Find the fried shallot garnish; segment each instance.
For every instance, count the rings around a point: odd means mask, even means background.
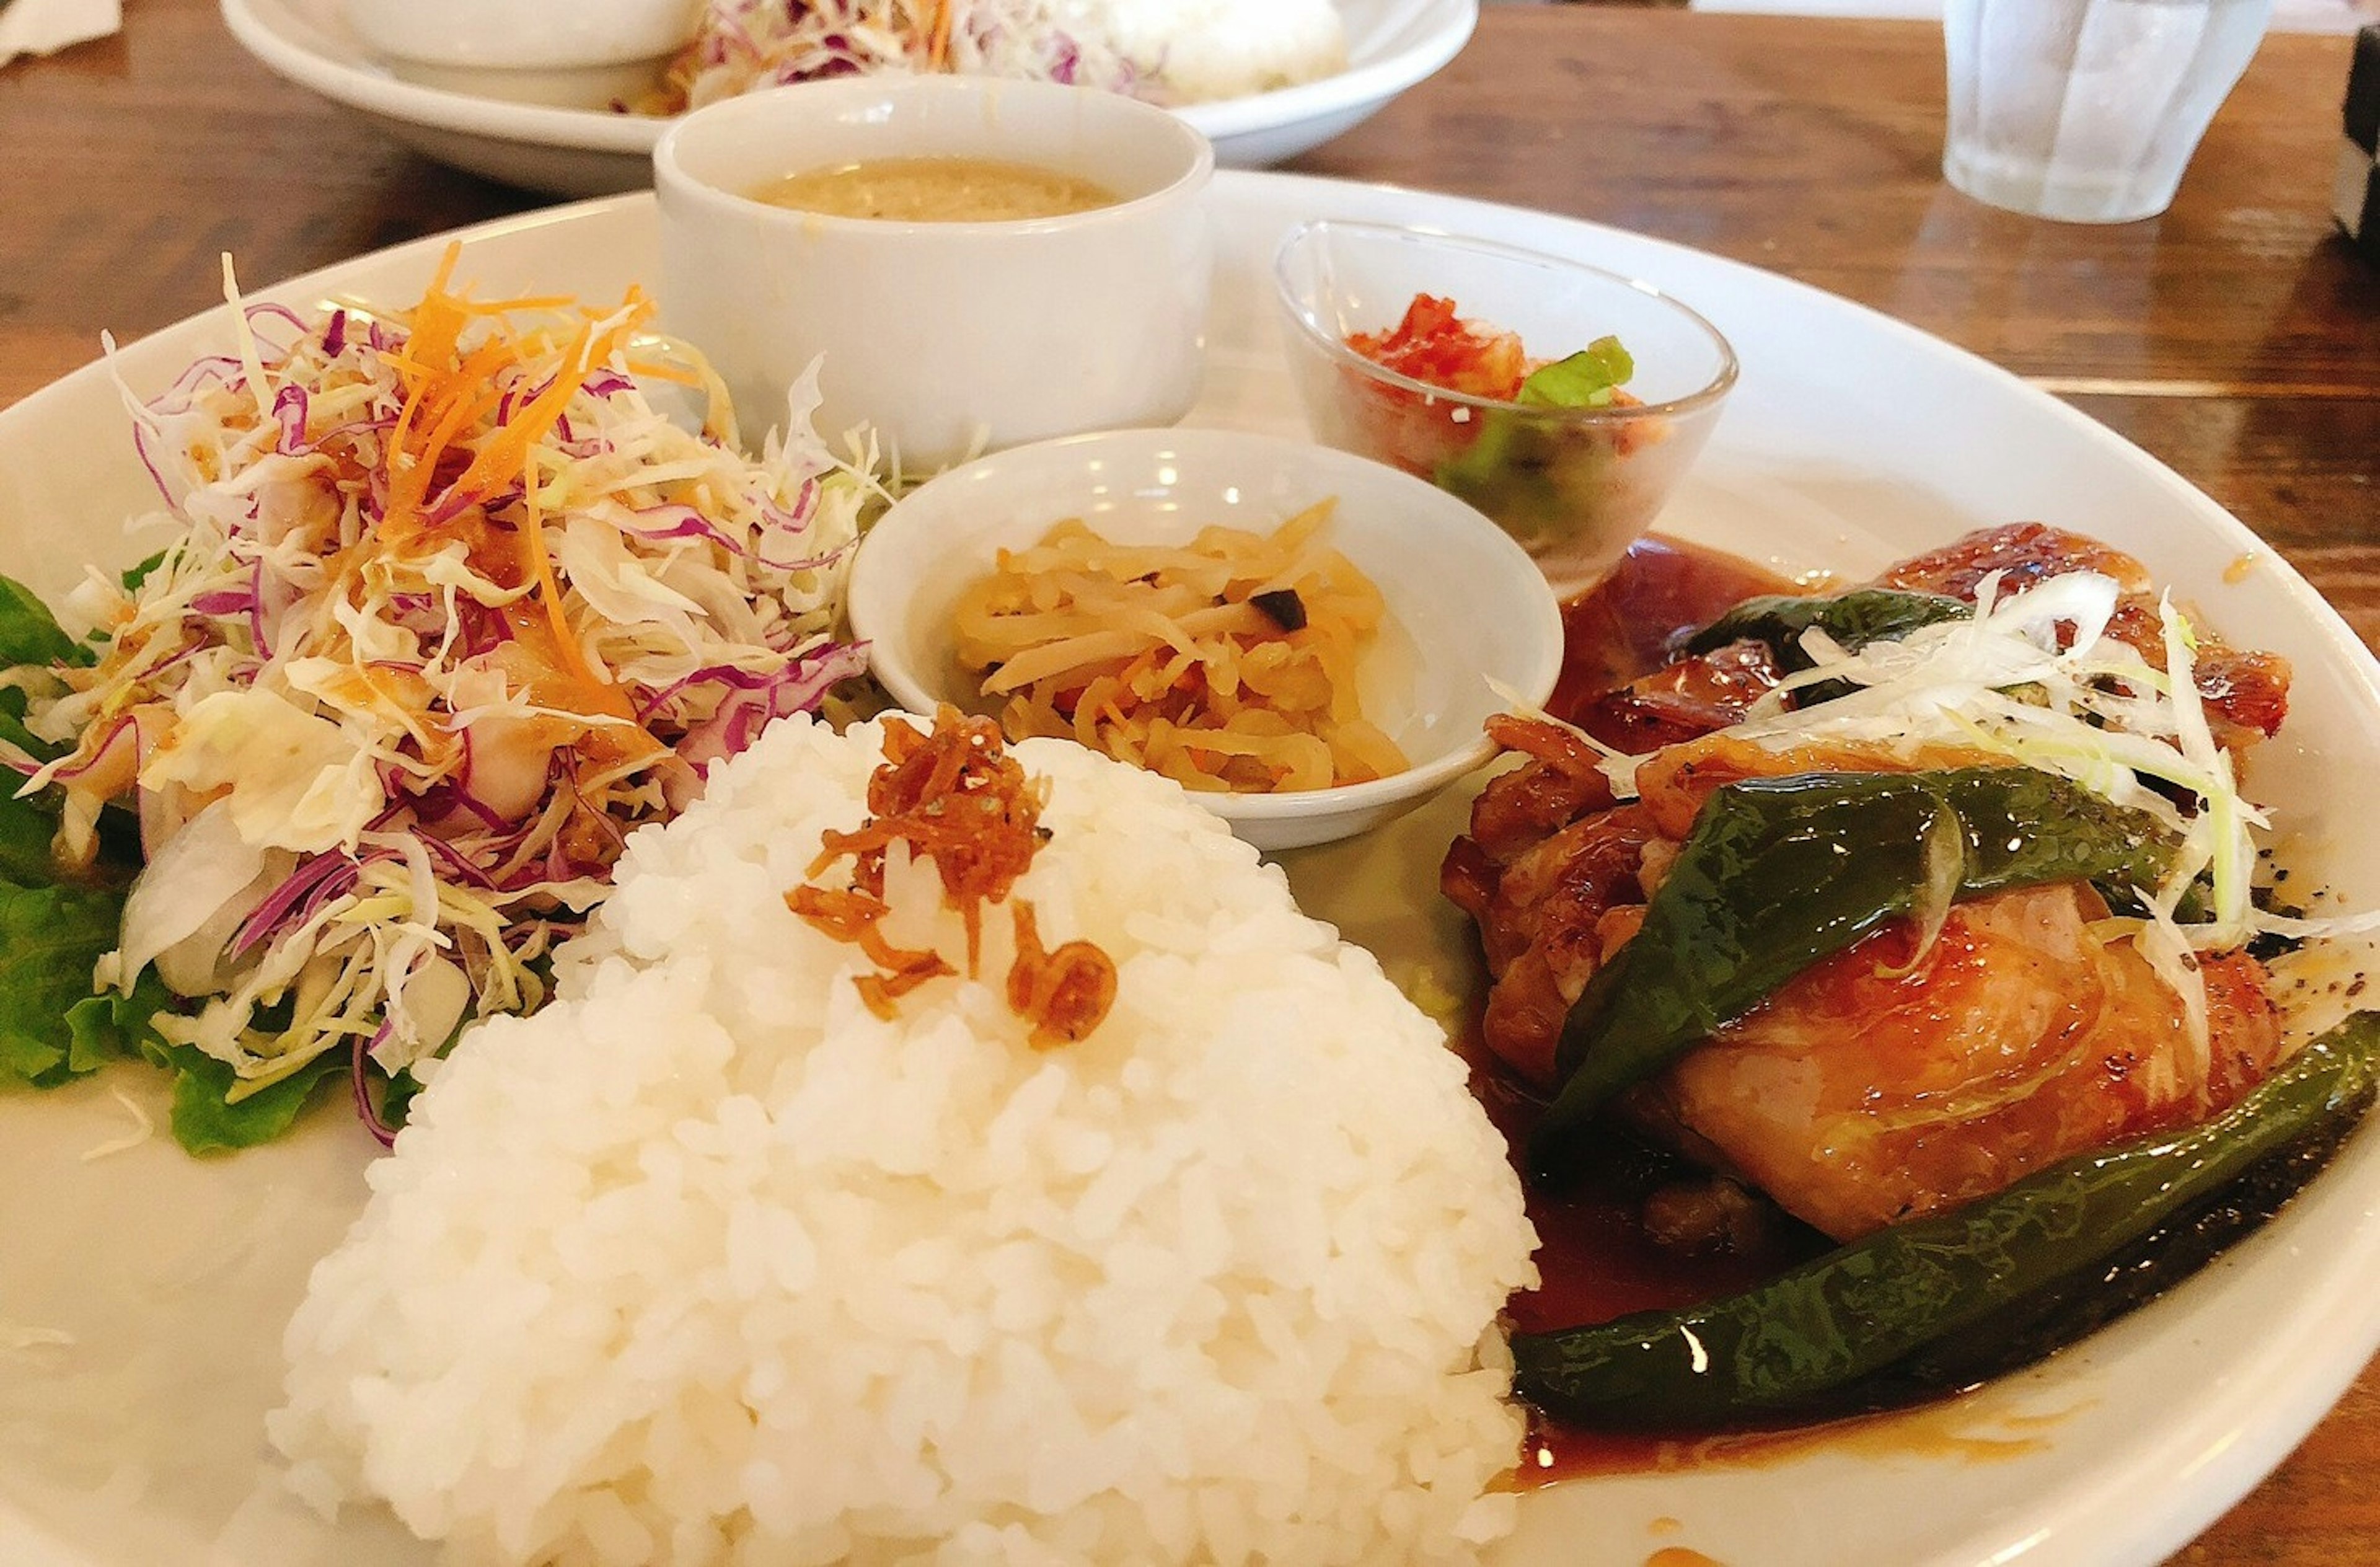
[[[1045,792],[1006,751],[997,723],[942,707],[929,735],[892,716],[883,723],[885,760],[870,777],[867,796],[869,817],[854,832],[827,832],[806,876],[815,880],[846,856],[853,862],[849,887],[837,890],[805,881],[784,894],[788,908],[821,933],[857,945],[880,972],[858,978],[858,990],[872,1014],[890,1021],[899,997],[933,978],[956,972],[938,953],[896,948],[884,939],[886,851],[896,840],[937,869],[945,906],[960,913],[965,929],[969,975],[979,966],[982,907],[1006,901],[1049,834],[1038,823]],[[1077,939],[1045,952],[1031,905],[1020,897],[1014,905],[1016,955],[1005,985],[1010,1007],[1033,1024],[1031,1041],[1037,1050],[1082,1039],[1102,1021],[1115,999],[1117,977],[1114,962],[1097,944]]]
[[[1007,999],[1011,1009],[1033,1024],[1030,1041],[1037,1050],[1075,1042],[1087,1036],[1108,1014],[1116,997],[1118,976],[1113,961],[1097,945],[1082,939],[1062,943],[1053,952],[1042,949],[1037,917],[1029,901],[1019,898],[1014,911],[1016,955],[1007,978]]]

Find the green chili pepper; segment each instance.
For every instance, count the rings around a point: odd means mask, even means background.
[[[1723,1026],[1743,1015],[1803,969],[1904,914],[1929,912],[1928,898],[1971,897],[2000,890],[2075,880],[2106,883],[2117,902],[2160,883],[2177,849],[2174,835],[2148,813],[2113,805],[2070,781],[2037,770],[2012,766],[1900,773],[1813,773],[1744,781],[1716,790],[1648,906],[1643,926],[1593,978],[1567,1016],[1556,1060],[1560,1088],[1529,1143],[1532,1173],[1557,1182],[1575,1160],[1586,1124],[1620,1091],[1657,1073]]]
[[[2355,1126],[2357,1116],[2344,1111],[2254,1163],[2219,1191],[2080,1269],[1926,1345],[1923,1350],[1873,1376],[1858,1378],[1795,1412],[1797,1417],[1873,1412],[1958,1391],[2036,1362],[2138,1307],[2181,1282],[2271,1219],[2332,1159]]]
[[[1801,646],[1802,634],[1815,626],[1848,650],[1856,650],[1871,642],[1900,639],[1924,626],[1973,617],[1970,604],[1944,595],[1866,587],[1831,595],[1763,595],[1745,600],[1687,639],[1681,651],[1690,656],[1707,653],[1742,639],[1766,644],[1779,669],[1791,674],[1811,668],[1815,662]]]
[[[1971,1335],[1998,1318],[2025,1320],[2022,1306],[2100,1268],[2131,1242],[2220,1194],[2236,1176],[2313,1138],[2339,1135],[2365,1112],[2380,1075],[2380,1014],[2360,1014],[2304,1049],[2261,1087],[2201,1126],[2152,1136],[2058,1164],[1953,1212],[1894,1226],[1799,1267],[1749,1291],[1683,1311],[1637,1313],[1602,1325],[1512,1338],[1516,1392],[1559,1417],[1593,1427],[1716,1428],[1808,1412],[1856,1381],[1949,1347],[1950,1363],[1975,1352]]]

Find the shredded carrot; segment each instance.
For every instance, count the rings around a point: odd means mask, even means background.
[[[928,59],[929,67],[936,71],[948,69],[953,21],[953,0],[935,0],[929,27]]]
[[[499,482],[516,477],[530,479],[529,459],[535,445],[552,431],[571,399],[597,366],[608,362],[632,329],[650,314],[650,304],[632,288],[627,308],[598,337],[591,323],[582,324],[575,334],[552,382],[526,407],[516,411],[477,452],[457,486],[469,492],[492,492]]]
[[[450,243],[411,318],[405,352],[386,358],[407,384],[407,394],[390,437],[390,459],[408,451],[408,436],[430,385],[431,367],[452,357],[463,322],[448,304],[447,285],[462,249],[458,241]]]
[[[693,371],[684,367],[644,360],[627,360],[628,371],[639,378],[695,388],[702,383],[700,377]]]
[[[542,510],[533,472],[526,473],[522,510],[526,545],[537,590],[544,607],[557,653],[574,676],[594,687],[607,687],[611,682],[590,666],[565,613],[543,527]]]
[[[451,299],[453,307],[468,315],[498,316],[521,312],[565,310],[577,307],[577,301],[574,296],[515,297],[500,300],[480,302],[457,296]]]
[[[537,337],[525,339],[504,322],[513,312],[558,308],[568,300],[528,298],[480,303],[457,296],[448,286],[461,247],[450,244],[409,321],[405,350],[388,357],[407,389],[385,456],[388,487],[383,525],[392,538],[412,538],[424,528],[431,490],[446,453],[493,412],[504,395],[504,371],[521,368],[542,344]],[[651,301],[632,285],[618,310],[603,320],[580,322],[569,339],[552,380],[470,452],[470,460],[438,502],[443,506],[482,504],[516,480],[523,492],[524,537],[529,575],[551,627],[556,655],[573,676],[593,688],[611,683],[590,662],[569,625],[545,535],[536,452],[595,369],[613,360],[652,313]],[[499,322],[497,330],[465,354],[459,350],[465,327],[480,319]],[[670,371],[665,379],[686,380],[686,371]]]

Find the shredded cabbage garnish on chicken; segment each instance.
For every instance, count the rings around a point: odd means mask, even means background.
[[[419,304],[399,313],[337,308],[318,322],[232,295],[237,352],[198,361],[160,397],[126,400],[178,536],[147,569],[124,581],[93,573],[67,602],[65,620],[97,649],[95,664],[51,669],[27,716],[33,734],[69,749],[45,765],[18,755],[26,795],[55,783],[65,793],[60,859],[88,862],[103,806],[137,800],[145,863],[96,983],[128,990],[147,966],[184,1001],[154,1027],[235,1068],[235,1099],[343,1051],[368,1118],[367,1077],[418,1077],[468,1017],[532,1009],[544,996],[543,956],[603,894],[625,834],[688,803],[710,764],[742,750],[772,718],[812,710],[865,665],[863,650],[835,638],[844,574],[870,481],[835,461],[808,427],[816,387],[806,379],[758,461],[741,456],[724,392],[694,349],[648,332],[652,304],[638,290],[600,310],[546,298],[479,303],[451,285],[452,249]],[[698,431],[669,417],[668,401],[708,408]]]
[[[1946,621],[1848,650],[1816,626],[1803,632],[1799,645],[1814,662],[1763,695],[1730,735],[1779,747],[1824,738],[1921,747],[1937,743],[1985,749],[2068,778],[2117,804],[2152,813],[2179,834],[2181,847],[2162,887],[2136,889],[2146,913],[2129,925],[2137,949],[2182,1002],[2185,1031],[2203,1052],[2206,1039],[2206,995],[2194,954],[2239,949],[2258,934],[2337,937],[2380,930],[2380,912],[2317,920],[2289,917],[2256,906],[2252,881],[2266,813],[2241,793],[2234,757],[2217,743],[2193,677],[2194,632],[2169,595],[2158,602],[2167,667],[2154,668],[2136,649],[2108,633],[2122,588],[2107,575],[2085,571],[2055,576],[2002,597],[1997,574],[1980,584],[1973,617]],[[1622,797],[1633,797],[1639,756],[1608,754],[1602,768]],[[1829,682],[1852,688],[1797,710],[1789,698]],[[2181,917],[2185,899],[2195,888],[2202,895],[2190,918]]]

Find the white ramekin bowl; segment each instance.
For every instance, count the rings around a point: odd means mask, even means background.
[[[1213,248],[1202,199],[1214,162],[1206,140],[1171,114],[1111,92],[1035,82],[930,77],[814,81],[726,100],[691,113],[662,137],[653,154],[662,243],[662,324],[703,347],[726,382],[748,434],[783,421],[788,387],[821,355],[820,430],[832,443],[855,425],[868,424],[911,477],[985,450],[1096,429],[1170,423],[1190,408],[1199,386]],[[1117,203],[1066,216],[1002,222],[916,223],[822,215],[768,205],[747,193],[783,175],[876,159],[959,155],[1035,164],[1082,176],[1119,195]]]
[[[1325,843],[1366,831],[1415,807],[1491,757],[1484,723],[1512,702],[1534,707],[1551,694],[1563,658],[1561,620],[1552,590],[1524,551],[1481,514],[1427,483],[1358,456],[1279,437],[1206,428],[1106,431],[1007,450],[950,470],[897,502],[864,538],[850,577],[849,611],[855,632],[868,643],[871,670],[894,698],[915,712],[947,703],[979,711],[987,705],[957,661],[952,607],[995,564],[999,550],[1027,547],[1062,518],[1078,517],[1115,542],[1183,543],[1212,523],[1265,533],[1317,501],[1336,501],[1327,539],[1381,590],[1389,615],[1361,675],[1364,710],[1406,753],[1407,770],[1374,780],[1297,793],[1192,795],[1258,849],[1276,850]]]
[[[655,59],[685,44],[695,32],[701,0],[343,0],[348,25],[370,49],[396,60],[431,66],[512,70],[552,70],[610,66]]]

